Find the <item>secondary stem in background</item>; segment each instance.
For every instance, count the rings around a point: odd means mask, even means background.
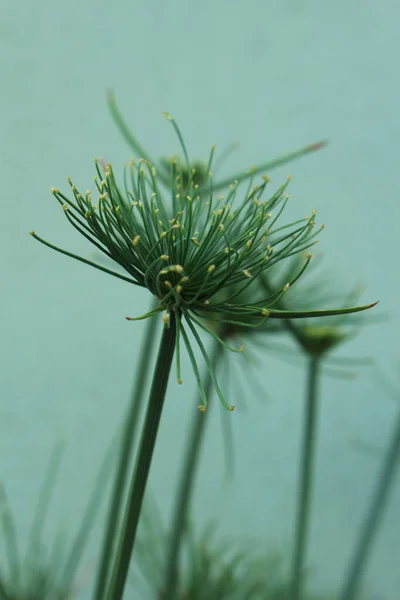
[[[157,324],[157,317],[150,317],[147,321],[141,348],[139,352],[139,359],[136,369],[130,404],[124,423],[118,461],[111,500],[110,502],[102,548],[102,552],[95,585],[94,600],[102,600],[106,592],[106,587],[113,554],[122,505],[125,494],[128,471],[131,462],[133,446],[145,397],[145,387],[151,362]],[[153,302],[152,309],[157,305]]]
[[[0,600],[9,600],[9,597],[3,584],[1,580],[0,581]]]
[[[317,388],[320,358],[312,355],[309,360],[306,403],[301,456],[300,477],[298,493],[298,503],[295,536],[294,553],[292,569],[290,600],[301,600],[304,568],[306,556],[307,541],[309,530],[309,520],[311,504],[311,497],[313,486],[313,473],[315,450],[318,394]]]
[[[364,570],[372,545],[373,540],[384,512],[388,499],[395,472],[400,460],[400,414],[399,414],[385,455],[374,494],[368,511],[364,521],[356,547],[342,592],[339,596],[340,600],[353,600],[358,592]]]
[[[136,465],[132,476],[126,511],[116,556],[111,574],[107,597],[108,600],[121,600],[125,586],[136,535],[141,509],[160,421],[175,348],[176,336],[176,324],[174,311],[171,311],[169,327],[164,327],[153,378],[145,421],[143,426],[141,440]]]
[[[206,425],[208,410],[204,413],[199,410],[195,415],[188,438],[183,467],[182,467],[173,514],[169,544],[167,550],[167,556],[164,589],[162,591],[162,600],[176,600],[176,594],[178,579],[179,556],[183,538],[188,522],[188,517],[194,483],[197,470],[201,447]],[[220,342],[214,340],[214,347],[210,358],[213,369],[216,370],[224,351],[223,347]],[[209,373],[204,386],[206,396],[210,398],[212,387],[212,381]],[[225,416],[229,418],[230,414]]]
[[[94,485],[90,493],[88,501],[83,512],[81,521],[63,566],[60,578],[60,588],[71,589],[76,579],[76,575],[86,548],[90,534],[93,529],[98,513],[103,496],[104,482],[108,480],[110,475],[111,467],[115,459],[115,440],[111,440],[96,476]]]
[[[2,532],[2,536],[4,539],[9,569],[9,575],[10,581],[15,588],[17,588],[21,582],[21,556],[18,545],[18,541],[15,521],[13,515],[7,496],[5,488],[2,482],[0,482],[0,516]]]

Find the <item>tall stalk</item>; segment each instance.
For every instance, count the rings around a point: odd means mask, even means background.
[[[144,392],[150,365],[157,323],[156,317],[152,317],[147,320],[145,333],[139,354],[140,358],[136,370],[130,405],[124,423],[121,442],[112,495],[110,502],[102,548],[102,552],[93,596],[94,600],[102,600],[105,596],[107,583],[115,542],[123,500],[125,494],[128,472],[131,460],[133,446],[145,397]]]
[[[136,535],[143,499],[155,446],[156,439],[165,397],[175,348],[176,336],[176,326],[175,313],[171,310],[169,326],[164,328],[162,336],[150,393],[145,421],[143,426],[141,440],[137,460],[131,481],[126,511],[117,550],[117,555],[114,563],[107,595],[107,600],[121,600],[125,586]]]
[[[313,473],[315,450],[317,411],[317,386],[320,360],[318,356],[311,355],[309,360],[305,417],[303,435],[298,496],[298,503],[292,571],[290,600],[301,600],[302,594],[303,575],[306,556],[307,541],[309,530],[309,520],[311,505],[311,497],[313,486]]]
[[[341,593],[339,597],[340,600],[353,600],[358,592],[365,567],[379,524],[383,516],[385,507],[388,501],[390,489],[392,484],[396,469],[398,467],[400,458],[400,414],[399,414],[384,458],[383,463],[369,509],[362,525],[361,530],[354,554],[350,564],[347,577]]]
[[[194,484],[207,417],[208,411],[204,412],[199,410],[195,415],[188,438],[183,467],[181,473],[172,520],[171,535],[167,551],[167,556],[164,588],[161,593],[164,600],[175,600],[178,581],[179,556],[182,542],[188,520],[188,516]],[[220,342],[216,341],[210,358],[213,370],[216,371],[224,350]],[[208,373],[204,386],[206,397],[210,396],[212,388],[212,379]]]

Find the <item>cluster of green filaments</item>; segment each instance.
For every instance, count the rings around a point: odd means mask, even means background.
[[[247,306],[234,303],[234,299],[263,271],[285,257],[301,252],[314,243],[314,214],[290,227],[276,227],[277,220],[288,200],[283,184],[268,202],[261,199],[269,180],[265,177],[260,186],[248,185],[244,201],[236,211],[233,207],[239,186],[238,180],[231,185],[226,197],[213,198],[211,172],[209,189],[200,195],[198,185],[193,182],[195,169],[186,189],[181,186],[181,175],[174,172],[172,180],[172,218],[168,215],[160,192],[154,167],[142,159],[136,166],[133,161],[126,167],[123,191],[118,187],[111,164],[102,169],[96,160],[98,201],[94,204],[91,191],[81,193],[69,179],[74,201],[53,187],[52,192],[63,208],[68,221],[105,254],[124,268],[131,277],[131,283],[146,288],[160,300],[159,306],[148,315],[165,309],[164,323],[168,326],[170,310],[175,310],[178,337],[177,356],[178,382],[180,378],[179,340],[181,336],[188,350],[201,388],[200,375],[184,324],[188,327],[206,358],[207,354],[194,325],[208,329],[199,319],[205,311],[230,313],[230,319],[241,321],[247,316],[259,316],[261,323],[270,313],[270,308],[287,289],[288,283],[278,293]],[[220,291],[234,286],[236,291],[222,301],[214,300]],[[278,214],[274,217],[271,211],[279,206]],[[305,265],[311,258],[307,255]]]
[[[205,360],[216,389],[225,407],[229,408],[218,386],[205,348],[198,333],[199,327],[219,339],[217,334],[202,319],[207,314],[240,326],[253,327],[260,325],[269,317],[282,317],[282,311],[275,310],[282,296],[304,271],[312,257],[307,251],[315,242],[315,237],[322,228],[315,229],[315,209],[309,216],[288,225],[279,226],[278,221],[289,199],[286,189],[290,178],[267,200],[263,199],[270,179],[265,175],[257,186],[250,171],[243,178],[247,182],[243,194],[239,180],[233,181],[224,196],[214,194],[212,172],[215,147],[212,147],[208,162],[201,175],[201,184],[195,168],[191,166],[181,134],[174,120],[167,114],[179,138],[184,156],[184,163],[176,159],[169,160],[170,175],[168,184],[158,180],[156,168],[147,159],[133,160],[125,166],[123,184],[118,184],[111,164],[95,161],[97,198],[94,203],[91,190],[81,193],[69,178],[73,200],[54,187],[51,191],[64,210],[65,217],[76,229],[110,259],[122,267],[129,276],[122,275],[50,244],[31,232],[35,238],[56,250],[138,286],[146,288],[160,301],[157,307],[139,318],[149,317],[160,311],[165,312],[164,323],[167,327],[173,310],[177,336],[176,348],[177,378],[180,383],[180,340],[186,347],[201,391],[204,407],[208,403],[201,383],[200,373],[190,340],[194,338]],[[259,298],[252,298],[251,304],[240,302],[242,295],[260,275],[283,259],[300,254],[304,254],[304,260],[298,272],[278,290]]]
[[[138,168],[132,162],[125,171],[124,192],[117,185],[112,166],[107,165],[103,174],[96,160],[98,176],[95,180],[99,195],[97,204],[93,204],[91,192],[80,193],[70,180],[75,202],[53,187],[52,192],[63,207],[70,223],[108,256],[123,267],[132,277],[132,283],[146,288],[160,299],[160,309],[170,310],[176,306],[193,310],[215,309],[217,305],[212,303],[213,297],[224,288],[243,285],[235,291],[235,297],[262,272],[284,258],[303,251],[315,242],[313,229],[315,213],[291,226],[276,227],[276,223],[287,202],[286,183],[267,201],[260,200],[269,179],[258,186],[249,186],[244,201],[236,211],[233,207],[239,183],[233,183],[226,197],[213,198],[212,188],[202,196],[197,193],[199,187],[190,183],[187,189],[181,189],[179,173],[173,180],[172,201],[172,219],[168,215],[158,186],[154,167],[144,161],[139,161]],[[261,306],[249,307],[253,314],[265,315]],[[281,204],[280,209],[274,218],[271,211]],[[231,297],[224,300],[224,306],[235,298]]]

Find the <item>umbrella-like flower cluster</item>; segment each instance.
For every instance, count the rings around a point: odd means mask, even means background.
[[[210,367],[208,356],[197,328],[210,330],[200,318],[206,313],[228,313],[230,322],[252,326],[263,323],[269,317],[302,317],[309,313],[284,313],[273,308],[288,288],[298,279],[309,263],[311,256],[307,251],[315,242],[315,237],[322,228],[315,228],[315,210],[308,216],[288,225],[280,225],[279,220],[289,198],[286,190],[289,180],[268,198],[264,199],[269,180],[265,175],[257,186],[251,177],[243,192],[239,180],[233,181],[224,197],[213,194],[212,171],[214,146],[211,151],[207,166],[208,182],[200,188],[197,182],[196,169],[191,167],[185,145],[175,122],[168,113],[180,141],[185,159],[184,167],[177,161],[171,162],[168,203],[164,198],[155,167],[147,160],[132,161],[125,169],[123,183],[119,186],[111,164],[103,165],[95,160],[97,200],[89,190],[82,194],[70,180],[73,200],[54,187],[51,191],[62,207],[69,222],[104,254],[122,267],[130,276],[124,276],[54,246],[31,232],[36,239],[61,252],[148,290],[159,300],[158,306],[140,319],[165,310],[164,322],[167,327],[173,311],[176,328],[177,378],[180,382],[180,340],[186,347],[199,383],[200,373],[190,340],[193,336],[213,377],[216,389],[224,405],[228,408]],[[304,252],[304,261],[297,273],[276,292],[253,299],[250,304],[239,303],[238,299],[260,275],[283,259]]]

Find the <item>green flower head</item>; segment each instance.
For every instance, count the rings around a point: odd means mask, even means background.
[[[166,327],[173,312],[177,335],[177,378],[180,382],[180,339],[186,345],[198,382],[200,374],[188,334],[192,335],[209,367],[208,357],[197,328],[208,329],[198,318],[206,313],[229,313],[231,321],[241,324],[250,318],[261,324],[269,317],[283,317],[285,313],[272,309],[277,300],[298,278],[308,265],[311,256],[307,251],[315,242],[315,237],[322,228],[315,228],[315,210],[308,216],[289,225],[280,225],[280,218],[289,198],[286,192],[289,179],[266,199],[269,180],[265,175],[256,186],[252,178],[243,187],[237,179],[230,185],[225,195],[216,196],[213,191],[212,168],[214,156],[214,146],[211,150],[206,170],[208,182],[200,188],[196,171],[191,165],[180,131],[171,115],[165,117],[171,122],[180,141],[185,161],[184,167],[177,159],[170,161],[169,202],[159,184],[156,168],[147,160],[132,161],[126,166],[122,185],[118,183],[111,164],[103,165],[96,161],[96,200],[90,190],[82,194],[69,179],[73,198],[69,198],[57,189],[52,188],[52,193],[60,204],[68,221],[103,253],[123,268],[128,275],[124,276],[49,244],[32,232],[36,239],[59,251],[150,291],[160,302],[155,309],[139,318],[145,318],[163,310]],[[236,300],[260,275],[283,259],[300,254],[305,255],[299,270],[277,293],[252,298],[251,304],[242,304]],[[225,406],[229,409],[216,382],[216,388]],[[309,316],[302,313],[290,313],[294,317]],[[234,289],[234,293],[222,293]]]
[[[263,346],[287,362],[297,365],[303,364],[298,359],[301,354],[309,359],[323,361],[325,374],[352,380],[356,374],[348,368],[370,366],[374,362],[372,357],[351,357],[338,355],[336,351],[346,343],[359,335],[365,326],[381,322],[387,319],[387,315],[380,313],[368,313],[352,314],[347,311],[338,316],[326,316],[322,319],[312,318],[299,322],[289,318],[281,321],[283,328],[298,348],[282,343],[270,335],[263,336]],[[364,290],[360,285],[356,285],[345,293],[331,267],[319,265],[322,255],[316,257],[302,280],[277,302],[277,308],[288,312],[294,308],[311,313],[317,306],[352,306],[357,305]],[[284,281],[299,269],[299,258],[295,257],[285,264],[285,272],[268,273],[268,277],[260,277],[259,282],[266,294],[279,289]]]

